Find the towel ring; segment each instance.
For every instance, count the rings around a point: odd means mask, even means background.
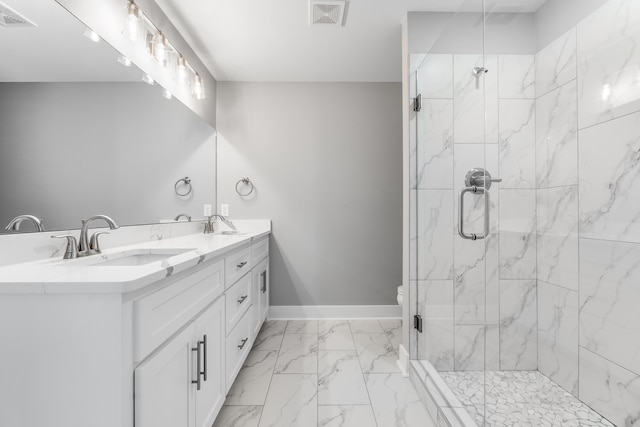
[[[237,182],[235,188],[236,192],[241,196],[244,197],[248,196],[254,192],[254,186],[250,179],[248,177],[244,177]],[[239,186],[242,182],[245,186],[250,186],[250,188],[248,192],[243,193],[240,191]]]
[[[176,181],[174,188],[175,193],[179,196],[184,196],[182,197],[189,195],[192,191],[192,187],[191,180],[189,177],[185,177]],[[186,187],[186,192],[180,192],[178,188],[180,187],[180,183],[183,183],[182,186]]]

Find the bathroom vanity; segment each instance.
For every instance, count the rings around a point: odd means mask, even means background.
[[[70,260],[48,259],[0,268],[0,426],[97,427],[135,426],[140,427],[211,426],[267,315],[269,296],[269,220],[263,226],[235,235],[197,234],[136,244],[105,250],[102,254]]]

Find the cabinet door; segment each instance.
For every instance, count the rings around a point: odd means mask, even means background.
[[[192,351],[195,326],[193,324],[171,340],[160,350],[154,355],[135,369],[135,427],[195,427],[195,420],[193,414],[195,409],[193,395],[195,387],[191,382],[195,375],[191,368],[191,359],[195,359],[196,353]]]
[[[201,349],[201,389],[195,392],[196,407],[195,411],[196,427],[211,427],[225,399],[225,306],[225,298],[220,298],[202,314],[197,318],[195,323],[197,344]]]

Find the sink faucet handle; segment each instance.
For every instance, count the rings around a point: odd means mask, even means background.
[[[62,235],[52,235],[51,238],[67,238],[67,244],[65,252],[63,259],[75,259],[77,256],[77,242],[75,236],[68,234]]]
[[[106,234],[110,234],[109,232],[103,231],[99,231],[101,232],[96,232],[92,234],[91,239],[90,237],[89,249],[95,251],[95,253],[101,253],[101,251],[98,238],[99,238],[99,235]]]

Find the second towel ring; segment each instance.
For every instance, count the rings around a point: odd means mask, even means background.
[[[254,186],[250,179],[248,177],[244,177],[237,182],[235,188],[236,192],[241,196],[244,197],[248,196],[254,192]],[[244,184],[246,186],[250,186],[250,187],[249,191],[244,193],[239,190],[239,186],[240,184]]]
[[[192,191],[192,187],[191,180],[189,177],[185,177],[176,181],[175,185],[174,186],[174,190],[177,195],[183,197],[189,195]],[[182,182],[184,187],[186,187],[185,191],[181,192],[177,189],[179,188],[181,182]]]

